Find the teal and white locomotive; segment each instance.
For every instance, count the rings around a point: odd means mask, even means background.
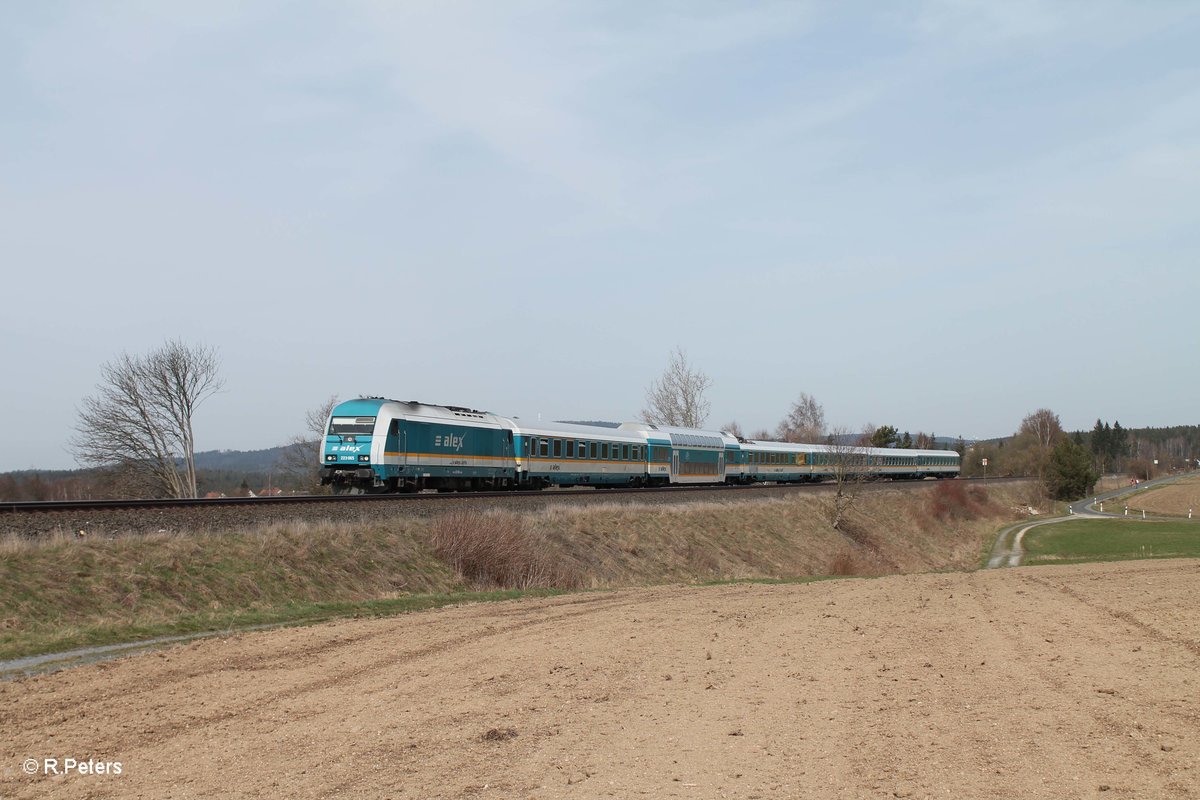
[[[331,486],[335,494],[422,491],[472,491],[584,486],[608,487],[771,482],[785,483],[827,480],[834,475],[841,453],[826,445],[750,441],[722,432],[659,426],[642,422],[628,422],[615,427],[554,423],[527,424],[521,420],[466,408],[372,397],[338,403],[330,415],[322,450],[321,484]],[[855,448],[854,456],[870,476],[904,478],[957,477],[960,456],[952,451]]]

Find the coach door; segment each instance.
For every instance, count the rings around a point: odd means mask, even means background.
[[[671,470],[671,477],[673,480],[678,478],[680,471],[680,454],[678,450],[672,449]]]

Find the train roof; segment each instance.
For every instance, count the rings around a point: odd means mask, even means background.
[[[527,423],[518,418],[506,420],[515,433],[523,435],[566,437],[627,442],[640,444],[645,442],[645,438],[633,431],[614,427],[557,422],[537,422]]]
[[[465,423],[502,425],[505,419],[492,413],[464,407],[424,403],[420,401],[401,401],[378,397],[365,397],[344,401],[336,405],[332,411],[331,416],[354,416],[377,415],[384,407],[388,407],[391,412],[398,415],[425,417]]]
[[[643,431],[647,438],[664,443],[669,442],[675,446],[702,448],[723,449],[738,446],[738,440],[726,432],[673,426],[659,425],[642,421],[621,423],[622,429]]]
[[[938,450],[862,447],[854,445],[845,445],[833,446],[826,444],[791,443],[785,442],[754,440],[746,440],[741,443],[743,448],[782,452],[834,452],[840,450],[844,452],[858,452],[873,456],[924,456],[928,457],[953,455],[958,458],[958,452],[951,450]]]

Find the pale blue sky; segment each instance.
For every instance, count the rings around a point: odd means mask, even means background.
[[[219,349],[227,389],[202,406],[197,422],[200,449],[258,449],[283,443],[327,396],[369,394],[455,404],[544,419],[632,419],[677,344],[712,378],[710,423],[773,428],[800,391],[815,395],[837,427],[874,423],[972,438],[1010,434],[1029,411],[1049,406],[1069,429],[1117,418],[1125,427],[1197,423],[1200,270],[1200,3],[931,0],[911,3],[483,2],[6,3],[0,33],[0,254],[4,267],[0,469],[73,467],[67,444],[78,402],[95,389],[99,365],[124,350],[143,353],[173,336]]]

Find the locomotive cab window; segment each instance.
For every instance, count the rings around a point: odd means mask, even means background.
[[[374,417],[332,417],[328,433],[334,435],[359,434],[372,434],[376,418]]]

